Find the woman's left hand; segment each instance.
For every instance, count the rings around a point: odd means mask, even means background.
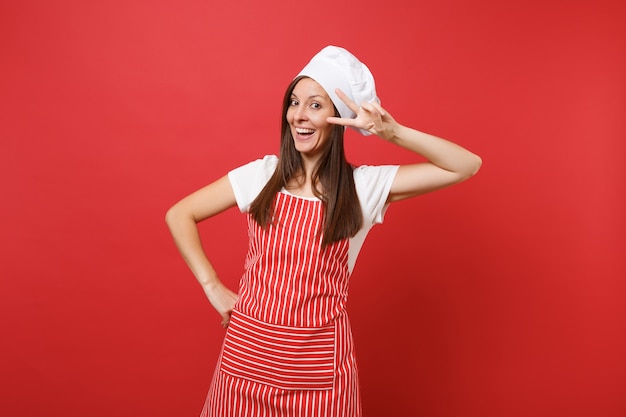
[[[355,118],[330,117],[326,120],[330,123],[365,130],[384,139],[389,140],[394,137],[394,128],[397,124],[390,114],[383,109],[378,103],[370,103],[366,102],[359,106],[347,96],[339,89],[336,89],[336,93],[343,102],[356,114]]]

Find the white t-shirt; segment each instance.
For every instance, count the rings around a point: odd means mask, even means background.
[[[349,239],[348,269],[352,272],[356,259],[368,232],[374,225],[383,222],[385,212],[388,206],[386,202],[392,183],[399,166],[391,165],[371,166],[363,165],[354,169],[355,188],[359,199],[363,215],[363,226],[355,236]],[[268,155],[263,158],[251,162],[229,172],[228,176],[236,198],[237,204],[241,212],[247,212],[250,205],[258,195],[274,172],[278,162],[277,155]]]

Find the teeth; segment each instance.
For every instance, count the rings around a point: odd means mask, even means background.
[[[296,128],[296,132],[300,134],[311,134],[315,132],[315,130],[314,129]]]

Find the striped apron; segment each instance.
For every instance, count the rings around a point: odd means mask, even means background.
[[[323,222],[323,206],[321,201],[277,193],[273,224],[264,230],[248,215],[249,247],[245,263],[245,271],[240,281],[239,298],[235,306],[225,338],[222,350],[201,417],[314,417],[357,417],[361,415],[357,373],[351,332],[346,310],[349,277],[348,262],[348,239],[336,242],[322,249],[319,225]]]

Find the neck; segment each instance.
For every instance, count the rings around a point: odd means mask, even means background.
[[[313,172],[319,160],[319,157],[309,157],[305,154],[301,154],[302,162],[303,172],[298,173],[298,177],[302,177],[306,178],[306,182],[310,182],[312,177]]]
[[[313,184],[312,176],[314,168],[317,162],[317,159],[313,159],[308,158],[304,155],[302,155],[303,166],[302,169],[289,179],[285,187],[292,194],[305,197],[313,197],[316,195],[313,191],[317,185],[318,189],[320,184]]]

